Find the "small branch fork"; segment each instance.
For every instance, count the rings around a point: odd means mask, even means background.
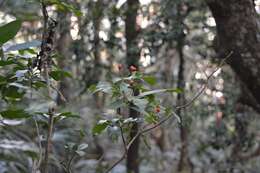
[[[153,126],[141,129],[132,139],[128,144],[126,144],[125,139],[123,135],[123,131],[121,126],[120,129],[120,131],[124,146],[125,149],[123,155],[114,163],[104,172],[107,173],[108,173],[116,166],[122,161],[123,161],[126,156],[129,149],[135,140],[140,136],[151,131],[164,123],[174,116],[177,117],[179,116],[173,111],[174,112],[170,115],[165,117],[155,124]],[[180,106],[175,107],[175,110],[178,110],[186,108],[192,105],[192,103],[198,99],[203,93],[207,87],[209,81],[216,72],[223,66],[225,62],[233,53],[234,52],[230,52],[220,63],[216,69],[211,73],[208,75],[206,75],[207,78],[204,84],[201,86],[199,90],[192,99],[188,102]]]

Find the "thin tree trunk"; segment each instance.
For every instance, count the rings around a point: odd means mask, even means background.
[[[58,15],[59,27],[58,25],[59,32],[58,30],[59,36],[57,42],[57,46],[56,48],[58,52],[61,57],[58,60],[58,65],[62,70],[66,70],[67,66],[66,66],[69,59],[71,58],[70,47],[72,40],[70,33],[70,14],[65,12],[59,12]],[[60,81],[59,88],[58,88],[60,93],[57,97],[57,105],[64,105],[66,101],[69,97],[69,93],[68,88],[69,88],[67,79],[65,78]]]
[[[126,39],[127,55],[126,62],[128,67],[133,66],[137,67],[138,69],[138,64],[140,55],[140,51],[137,45],[137,39],[138,33],[136,23],[136,18],[139,5],[139,1],[137,0],[127,0],[127,6],[128,8],[126,13],[125,26],[125,33]],[[126,162],[127,169],[127,173],[139,173],[139,152],[138,154],[139,146],[139,138],[137,138],[133,143],[129,149],[127,155],[127,164]],[[130,141],[138,132],[138,125],[136,122],[132,127],[130,133]],[[135,118],[139,117],[139,112],[131,108],[131,104],[129,110],[129,116],[133,118]],[[138,95],[140,91],[136,90],[135,89],[134,94],[134,95]]]
[[[187,11],[183,14],[181,14],[182,12],[182,6],[183,4],[179,2],[179,4],[177,4],[177,22],[180,27],[178,34],[177,41],[177,50],[179,57],[179,63],[177,81],[177,88],[185,89],[185,76],[184,78],[185,70],[185,59],[183,51],[184,44],[185,41],[184,26],[183,22],[186,15]],[[180,172],[191,170],[192,172],[192,166],[191,162],[189,158],[188,149],[188,126],[187,117],[185,117],[185,110],[178,109],[176,113],[180,116],[181,121],[179,125],[180,134],[181,146],[180,154],[180,158],[177,169],[179,173]],[[178,93],[177,96],[177,105],[183,105],[185,101],[185,96],[184,92],[182,93]]]
[[[177,167],[178,172],[181,172],[188,169],[188,170],[192,168],[191,162],[189,158],[188,151],[188,128],[187,123],[184,116],[184,111],[181,111],[179,108],[176,113],[180,116],[181,122],[179,125],[180,133],[181,146],[180,155],[180,159],[178,165],[178,169]],[[177,44],[177,49],[179,56],[179,66],[177,86],[179,88],[185,89],[185,80],[184,76],[185,70],[185,61],[183,52],[184,40],[184,34],[185,33],[181,32],[178,39]],[[185,97],[184,93],[178,93],[177,98],[177,105],[181,105],[184,104]]]
[[[99,82],[102,74],[102,69],[100,59],[100,40],[99,36],[101,20],[103,15],[102,13],[103,7],[102,0],[97,0],[99,1],[94,2],[94,8],[92,13],[93,21],[93,32],[94,36],[93,45],[94,63],[94,67],[92,70],[93,73],[92,74],[91,78],[93,79],[93,83],[96,84]],[[102,104],[101,95],[98,93],[94,94],[94,96],[96,106],[98,109],[102,108]]]

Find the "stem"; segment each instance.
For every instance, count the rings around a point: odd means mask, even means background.
[[[46,8],[46,6],[42,0],[41,2],[42,7],[42,11],[44,22],[43,28],[42,39],[41,50],[39,54],[41,62],[40,67],[40,69],[43,69],[43,75],[47,85],[48,95],[50,99],[51,97],[51,83],[49,75],[49,71],[51,70],[51,64],[52,60],[51,59],[51,55],[53,48],[54,29],[55,29],[57,23],[53,19],[49,18]],[[48,122],[47,143],[45,147],[45,153],[43,162],[41,166],[41,172],[44,173],[48,173],[49,156],[51,149],[51,140],[53,132],[54,120],[54,107],[50,106],[48,111],[49,117]]]
[[[43,168],[43,173],[48,173],[49,155],[49,154],[51,150],[51,142],[52,144],[51,140],[53,132],[53,128],[54,122],[53,111],[54,113],[53,109],[50,108],[49,111],[49,120],[48,125],[49,123],[47,138],[47,144],[45,148],[45,154]]]

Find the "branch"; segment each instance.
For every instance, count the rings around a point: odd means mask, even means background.
[[[39,169],[42,161],[42,155],[43,153],[41,141],[40,132],[38,124],[36,120],[34,120],[36,128],[37,135],[39,140],[39,153],[40,151],[39,158],[37,166],[37,169]]]
[[[45,3],[41,0],[43,18],[44,22],[43,28],[42,39],[41,49],[39,54],[40,58],[39,69],[43,69],[43,75],[46,81],[47,85],[48,94],[51,99],[51,83],[49,75],[49,71],[51,70],[51,55],[53,48],[54,30],[56,26],[57,23],[53,19],[49,20],[48,12],[47,12]],[[48,173],[49,154],[51,150],[51,140],[53,132],[54,120],[54,108],[50,106],[48,112],[49,116],[48,125],[47,139],[47,143],[45,147],[45,151],[44,158],[43,162],[41,166],[42,173]]]
[[[159,126],[161,125],[174,116],[177,117],[179,116],[173,111],[171,115],[167,116],[152,126],[147,128],[144,128],[137,133],[128,144],[122,156],[110,167],[104,172],[107,173],[108,173],[125,158],[128,151],[131,146],[136,139],[140,136],[145,133],[147,133]],[[208,75],[206,80],[197,93],[191,100],[183,105],[175,107],[176,111],[177,110],[183,109],[188,107],[196,100],[201,96],[207,87],[209,81],[216,72],[223,66],[225,62],[233,53],[234,52],[230,52],[220,63],[216,69],[209,75]]]

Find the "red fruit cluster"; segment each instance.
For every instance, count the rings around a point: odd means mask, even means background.
[[[132,72],[136,72],[137,71],[137,67],[136,67],[132,65],[129,67],[129,71]]]
[[[160,111],[160,106],[156,106],[155,111],[157,113],[161,112]]]

